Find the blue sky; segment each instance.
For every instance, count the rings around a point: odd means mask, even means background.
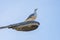
[[[22,22],[31,14],[32,14],[35,8],[38,8],[37,15],[38,13],[38,16],[36,20],[37,21],[41,23],[41,24],[38,29],[30,32],[23,32],[10,29],[4,29],[0,30],[0,40],[60,40],[60,10],[59,12],[60,8],[60,0],[0,0],[0,25],[1,27],[4,26],[11,24]]]

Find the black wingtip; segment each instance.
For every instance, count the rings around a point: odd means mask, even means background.
[[[37,11],[39,9],[37,8],[33,11]]]

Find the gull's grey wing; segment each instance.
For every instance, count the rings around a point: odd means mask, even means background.
[[[37,16],[37,11],[36,13],[37,9],[35,9],[33,13],[34,14],[32,14],[24,21],[34,21],[35,20]]]

